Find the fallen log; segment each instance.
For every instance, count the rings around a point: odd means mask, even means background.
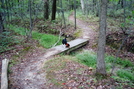
[[[4,59],[3,61],[2,59],[2,68],[1,81],[1,89],[8,89],[8,83],[7,72],[9,60],[8,59]]]

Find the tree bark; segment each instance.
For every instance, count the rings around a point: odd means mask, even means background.
[[[49,0],[44,0],[44,18],[45,20],[49,19]]]
[[[84,0],[80,0],[81,2],[81,6],[83,14],[85,14],[85,7]]]
[[[0,11],[0,34],[3,32],[4,28],[3,22],[2,13]]]
[[[97,67],[96,72],[97,74],[106,75],[105,61],[104,60],[105,50],[106,36],[106,25],[107,11],[107,0],[101,0],[101,4],[100,17],[100,26],[99,37],[98,44],[97,59]]]
[[[75,25],[75,30],[76,28],[76,0],[74,0],[74,13]]]
[[[96,2],[98,1],[94,0],[93,1],[93,12],[95,15],[96,10],[95,12],[96,8]]]
[[[30,30],[27,35],[27,42],[32,36],[33,25],[32,14],[31,1],[32,0],[29,0],[28,3],[29,11],[30,19],[29,24],[30,22]]]
[[[55,20],[56,16],[56,0],[53,0],[52,11],[52,16],[51,20]]]
[[[62,17],[64,22],[64,26],[66,29],[66,23],[64,14],[64,10],[62,6],[62,0],[61,1],[61,9]]]
[[[3,61],[2,59],[2,68],[1,81],[1,89],[8,89],[8,83],[7,72],[9,60],[8,59],[4,59]]]
[[[0,35],[4,30],[4,22],[3,17],[4,19],[4,14],[3,10],[0,10]],[[2,0],[0,0],[1,4],[0,8],[3,9],[4,9],[4,1]]]

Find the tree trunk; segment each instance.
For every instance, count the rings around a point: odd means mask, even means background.
[[[44,10],[45,8],[44,13],[44,18],[45,20],[49,19],[49,0],[45,0],[44,3]]]
[[[94,15],[95,13],[96,8],[95,10],[96,7],[96,2],[98,1],[94,0],[93,1],[93,11]]]
[[[81,6],[83,14],[85,14],[85,7],[84,0],[80,0],[81,2]]]
[[[8,89],[8,83],[7,72],[9,60],[5,59],[3,60],[2,61],[2,68],[1,81],[1,89]]]
[[[97,59],[97,65],[96,74],[99,74],[106,75],[105,63],[104,59],[105,51],[106,35],[106,25],[107,11],[107,0],[101,0],[101,4],[100,17],[100,26],[99,37],[98,44]]]
[[[3,22],[2,13],[0,11],[0,34],[3,32],[4,28]]]
[[[76,28],[76,0],[74,0],[74,13],[75,25],[75,30]]]
[[[4,30],[4,19],[3,21],[4,15],[4,11],[3,13],[4,5],[4,1],[2,0],[0,0],[1,4],[0,8],[3,10],[0,10],[0,35]]]
[[[32,11],[31,4],[31,0],[29,0],[28,4],[30,5],[28,5],[29,9],[30,21],[30,30],[27,35],[27,42],[32,36],[33,25],[32,16]]]
[[[51,20],[55,20],[56,16],[56,0],[53,0],[52,11],[52,16]]]
[[[96,2],[96,12],[97,10],[96,15],[98,18],[100,14],[100,0]]]
[[[62,0],[61,1],[61,8],[62,18],[64,22],[64,26],[66,29],[66,23],[64,14],[64,10],[62,6]]]

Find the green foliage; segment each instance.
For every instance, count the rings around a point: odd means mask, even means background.
[[[2,32],[4,33],[0,34],[0,53],[11,49],[13,48],[9,47],[15,43],[15,41],[12,36],[9,35],[12,33],[5,31],[7,32]]]
[[[132,67],[133,66],[132,62],[131,62],[128,60],[122,60],[121,58],[117,58],[116,63],[123,66],[124,67]]]
[[[90,52],[85,51],[85,52],[78,54],[76,56],[80,62],[90,67],[96,67],[96,60],[97,56],[94,54]]]
[[[118,75],[121,79],[122,78],[127,81],[134,81],[134,77],[133,76],[134,74],[126,70],[118,70],[117,73],[117,77]]]
[[[115,57],[113,56],[106,55],[105,59],[106,63],[113,63],[113,62],[119,65],[122,65],[124,67],[132,67],[133,65],[131,61],[130,63],[130,61],[126,59],[127,60],[124,60],[120,58],[115,59]]]
[[[53,44],[56,43],[57,39],[58,41],[58,36],[50,35],[52,34],[47,34],[39,33],[35,31],[33,31],[32,36],[32,38],[39,41],[39,42],[43,47],[48,48],[52,47]],[[61,44],[61,40],[58,44],[58,45]]]
[[[86,51],[85,52],[77,54],[76,57],[78,58],[79,62],[80,62],[90,67],[94,67],[95,69],[96,65],[96,61],[97,57],[94,53]],[[129,67],[133,67],[132,61],[131,63],[129,60],[124,60],[120,58],[116,58],[118,59],[116,61],[114,56],[112,56],[106,55],[105,58],[106,66],[106,70],[109,71],[111,70],[113,62],[114,64],[115,62],[116,66],[118,65],[124,67],[124,68]]]
[[[28,29],[21,27],[11,25],[7,25],[7,27],[11,30],[12,30],[18,35],[26,35],[26,33],[28,30]]]
[[[105,59],[106,63],[113,63],[115,59],[115,57],[110,55],[111,56],[108,55],[107,54]]]
[[[49,34],[46,34],[40,33],[36,31],[32,31],[32,38],[39,41],[39,42],[43,47],[48,48],[52,47],[53,44],[56,43],[57,40],[59,39],[58,36],[53,35]],[[9,28],[15,32],[16,34],[21,35],[26,35],[29,30],[25,28],[21,27],[17,27],[17,26],[10,25]],[[58,44],[58,45],[61,44],[61,40]]]

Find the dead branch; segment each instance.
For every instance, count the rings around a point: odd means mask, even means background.
[[[60,29],[59,37],[58,41],[51,47],[55,47],[59,42],[61,38],[62,32],[61,30],[63,29]]]

